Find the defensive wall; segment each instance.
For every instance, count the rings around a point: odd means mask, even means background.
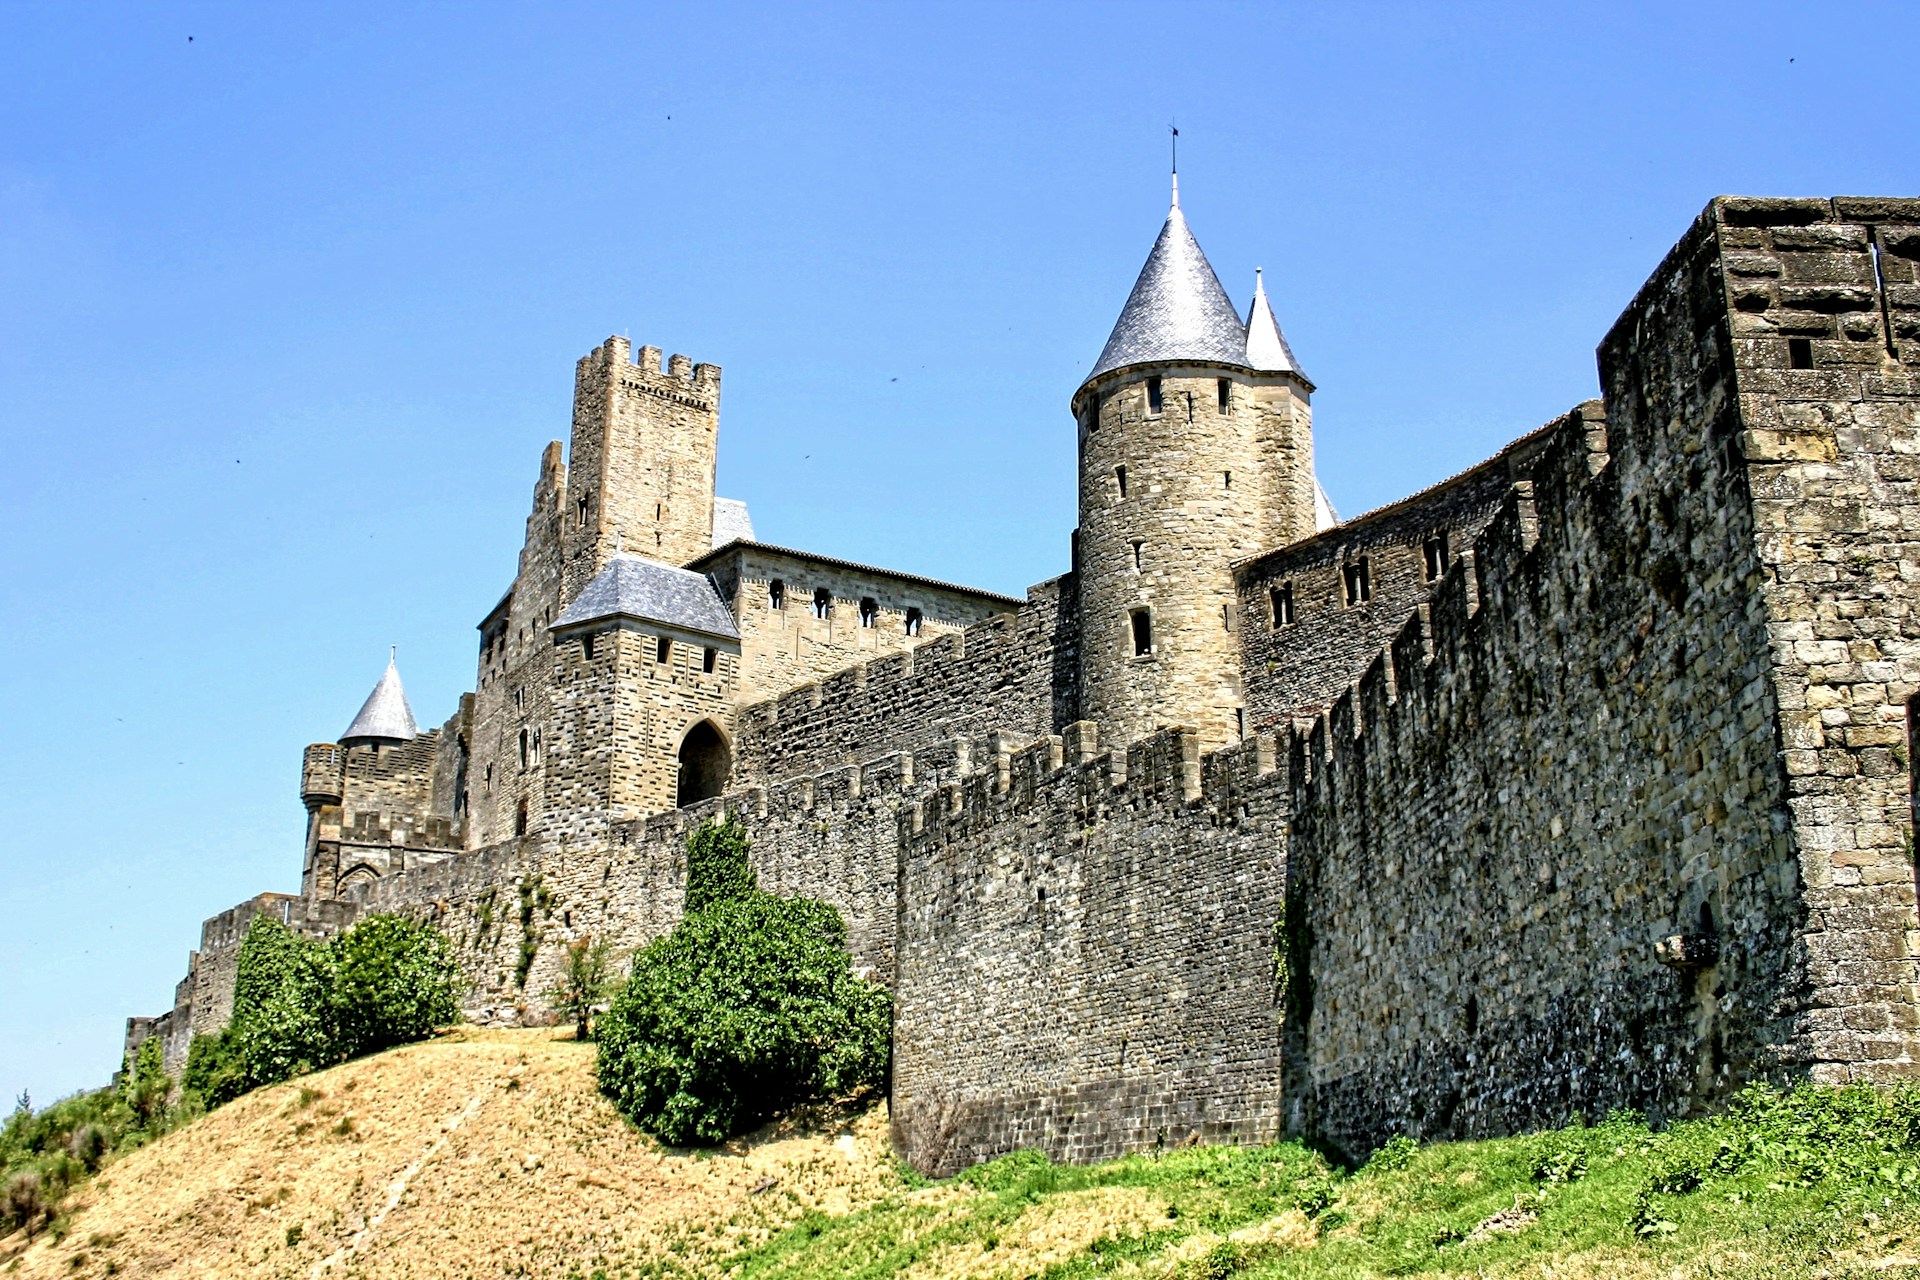
[[[1608,413],[1605,445],[1569,417],[1474,546],[1351,693],[1289,744],[1292,809],[1285,938],[1292,1123],[1356,1153],[1403,1129],[1425,1138],[1496,1132],[1634,1105],[1657,1117],[1683,1114],[1749,1079],[1809,1072],[1828,1078],[1884,1077],[1914,1069],[1913,866],[1900,845],[1910,827],[1905,704],[1920,677],[1906,584],[1920,576],[1914,548],[1915,405],[1908,376],[1887,371],[1876,300],[1857,286],[1869,236],[1827,203],[1717,201],[1669,257],[1600,348]],[[1756,324],[1739,280],[1746,275],[1827,304],[1788,322],[1821,325],[1858,355],[1835,371],[1784,369],[1806,355]],[[1842,339],[1830,289],[1836,275],[1854,284],[1845,313],[1870,339]]]

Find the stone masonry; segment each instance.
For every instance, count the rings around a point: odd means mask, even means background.
[[[476,687],[438,729],[367,729],[307,748],[300,787],[310,818],[300,895],[263,895],[209,921],[169,1013],[129,1021],[128,1044],[161,1035],[170,1065],[227,1020],[240,935],[262,910],[320,937],[378,910],[430,918],[456,941],[473,1020],[541,1023],[566,942],[590,935],[632,952],[682,915],[686,834],[722,811],[745,822],[763,887],[827,900],[845,915],[856,964],[895,992],[894,1137],[905,1158],[937,1175],[1024,1145],[1083,1160],[1190,1140],[1263,1141],[1302,1132],[1357,1158],[1387,1137],[1495,1134],[1631,1104],[1661,1118],[1698,1112],[1753,1079],[1886,1080],[1920,1074],[1913,763],[1920,732],[1920,200],[1714,200],[1626,310],[1599,349],[1602,393],[1476,467],[1393,505],[1339,523],[1314,482],[1309,382],[1258,287],[1243,320],[1174,207],[1096,366],[1070,398],[1080,451],[1080,518],[1067,571],[1016,599],[757,541],[740,506],[715,497],[720,369],[611,338],[578,363],[570,445],[545,449],[513,583],[480,624]]]

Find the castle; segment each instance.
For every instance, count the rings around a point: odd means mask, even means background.
[[[1374,512],[1337,522],[1314,480],[1310,382],[1259,286],[1241,316],[1175,202],[1103,351],[1069,401],[1079,444],[1079,522],[1067,571],[1018,599],[758,542],[743,505],[714,495],[721,370],[612,337],[577,363],[570,449],[545,448],[512,586],[479,623],[477,683],[442,726],[420,733],[392,665],[339,741],[307,747],[300,782],[309,822],[299,894],[264,894],[208,921],[170,1013],[129,1021],[129,1044],[158,1035],[176,1068],[193,1036],[225,1025],[241,933],[263,911],[319,937],[375,910],[429,917],[457,942],[473,1020],[537,1023],[566,941],[588,935],[636,948],[680,915],[686,831],[724,807],[746,822],[762,886],[827,899],[845,914],[856,963],[895,992],[894,1134],[903,1155],[936,1175],[1020,1146],[1085,1160],[1192,1139],[1258,1141],[1301,1132],[1355,1155],[1401,1131],[1425,1138],[1500,1132],[1630,1105],[1662,1118],[1700,1109],[1751,1079],[1885,1080],[1920,1069],[1913,819],[1920,617],[1920,199],[1715,199],[1667,257],[1598,348],[1602,393],[1454,478]]]

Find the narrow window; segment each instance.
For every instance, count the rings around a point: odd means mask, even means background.
[[[768,585],[768,601],[770,610],[780,611],[784,609],[785,589],[783,581],[778,579],[772,579]]]
[[[1231,401],[1230,389],[1231,384],[1229,379],[1219,379],[1217,383],[1218,407],[1219,412],[1223,414],[1229,412]]]
[[[1246,736],[1246,713],[1244,708],[1236,708],[1237,736],[1243,740]]]
[[[916,607],[909,607],[905,615],[905,628],[907,636],[917,636],[921,634],[922,620],[922,611]]]
[[[1146,384],[1148,408],[1149,415],[1158,416],[1163,412],[1164,405],[1163,400],[1162,379],[1158,376],[1148,377]]]
[[[530,735],[527,729],[523,728],[518,731],[517,745],[520,764],[523,769],[531,763],[530,750]]]
[[[1223,629],[1229,633],[1233,632],[1233,606],[1230,602],[1222,604]]]
[[[831,615],[832,595],[830,590],[826,588],[818,588],[814,593],[812,606],[814,618],[825,619]]]
[[[1270,592],[1270,602],[1273,628],[1278,629],[1291,625],[1295,622],[1293,591],[1292,583],[1288,582],[1272,588]]]
[[[1232,474],[1230,470],[1223,471],[1223,488],[1230,490],[1232,485]]]
[[[494,771],[492,763],[486,766],[483,781],[483,794],[490,794],[493,787],[493,779]]]
[[[584,634],[581,639],[581,645],[583,658],[589,661],[593,659],[595,651],[595,637],[591,634]]]
[[[656,503],[656,522],[662,517],[663,509],[662,504]]]
[[[859,623],[862,628],[872,628],[877,625],[879,614],[877,603],[872,597],[866,597],[861,599],[859,607]]]
[[[1367,603],[1371,595],[1369,559],[1364,556],[1343,566],[1343,577],[1346,604],[1351,607]]]
[[[1426,580],[1433,581],[1442,576],[1448,568],[1448,558],[1447,537],[1445,532],[1438,532],[1423,541],[1423,556]]]
[[[528,801],[523,798],[517,803],[515,821],[515,835],[520,836],[526,835],[528,830]]]
[[[584,528],[587,523],[589,504],[588,499],[584,496],[578,500],[576,507],[577,527]]]
[[[1116,467],[1114,472],[1118,490],[1119,497],[1125,499],[1128,493],[1127,482],[1127,468],[1123,465]]]
[[[514,704],[517,711],[524,709],[524,689],[516,687],[513,693]]]
[[[704,649],[703,656],[703,671],[707,674],[714,673],[717,663],[717,649],[710,646]]]
[[[1099,427],[1100,405],[1099,397],[1095,394],[1089,396],[1085,406],[1085,426],[1087,431],[1091,433]]]
[[[1131,636],[1134,657],[1150,656],[1153,652],[1152,626],[1150,609],[1142,608],[1133,610],[1130,615]]]
[[[1789,363],[1791,368],[1797,370],[1809,370],[1814,367],[1811,340],[1806,338],[1789,338],[1788,343]]]
[[[1131,544],[1133,567],[1137,572],[1143,568],[1143,541],[1135,540]]]
[[[668,663],[671,657],[671,641],[669,637],[661,636],[656,639],[656,662],[661,664]]]
[[[540,758],[541,736],[539,730],[534,730],[530,744],[531,762],[537,764]]]

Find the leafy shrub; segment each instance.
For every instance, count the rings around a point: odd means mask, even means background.
[[[720,818],[707,820],[689,836],[685,913],[690,916],[726,901],[745,897],[756,890],[757,883],[748,858],[749,836],[743,824],[731,813]]]
[[[588,936],[567,943],[561,980],[543,994],[557,1012],[575,1022],[576,1040],[585,1041],[590,1037],[590,1019],[612,992],[613,985],[610,943]]]
[[[758,893],[745,862],[745,832],[732,820],[705,823],[689,840],[689,900],[700,904],[673,931],[635,955],[631,978],[599,1021],[599,1085],[637,1125],[673,1145],[716,1143],[754,1127],[776,1112],[799,1102],[877,1087],[885,1080],[890,1050],[890,1001],[885,989],[853,976],[839,912],[822,902]]]
[[[1419,1148],[1417,1141],[1408,1135],[1402,1134],[1394,1137],[1373,1152],[1366,1162],[1365,1170],[1375,1173],[1391,1173],[1406,1168]]]
[[[105,1129],[95,1123],[87,1123],[74,1130],[69,1140],[68,1149],[73,1158],[89,1173],[96,1171],[110,1149],[110,1141]]]
[[[4,1208],[8,1224],[25,1230],[30,1237],[38,1224],[54,1215],[48,1203],[41,1175],[37,1170],[27,1169],[15,1173],[6,1181]]]
[[[149,1123],[166,1108],[174,1083],[164,1070],[162,1059],[162,1045],[159,1039],[151,1036],[141,1042],[122,1072],[119,1087],[120,1095],[144,1126]]]
[[[245,1062],[234,1030],[230,1027],[215,1034],[196,1035],[190,1043],[188,1057],[182,1072],[182,1089],[209,1108],[221,1105],[240,1095],[247,1087]]]
[[[455,990],[457,967],[451,943],[439,930],[424,922],[393,915],[374,915],[363,920],[332,941],[334,987],[331,996],[335,1017],[336,1051],[340,1057],[360,1056],[426,1038],[434,1028],[457,1020],[459,1010]]]
[[[327,943],[304,937],[266,914],[253,917],[239,952],[232,1022],[220,1035],[195,1037],[183,1075],[183,1086],[210,1106],[219,1105],[244,1092],[358,1056],[425,1038],[435,1028],[458,1018],[457,967],[449,939],[428,923],[391,915],[371,915]]]

